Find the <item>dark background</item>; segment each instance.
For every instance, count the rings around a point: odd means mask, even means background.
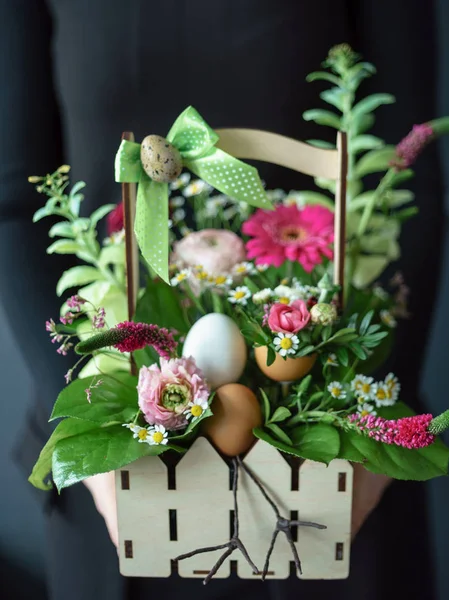
[[[0,312],[0,369],[2,416],[0,423],[0,471],[1,475],[0,496],[0,580],[2,589],[9,588],[9,597],[19,600],[33,594],[34,600],[45,599],[43,582],[45,563],[45,541],[41,509],[34,500],[34,491],[11,460],[11,448],[16,443],[27,406],[31,384],[21,359],[19,351],[12,339],[6,319]],[[445,234],[444,257],[437,308],[433,317],[433,329],[428,349],[422,385],[422,392],[428,410],[436,414],[449,407],[449,340],[449,239],[448,232],[449,218],[449,138],[440,143],[445,177]],[[446,600],[448,596],[449,538],[449,479],[441,478],[427,484],[428,502],[427,508],[429,516],[439,599]],[[449,22],[449,3],[445,0],[439,0],[440,87],[439,116],[449,114],[449,38],[447,34]],[[415,293],[425,293],[425,290],[414,290]],[[28,444],[25,437],[20,443]],[[424,318],[431,318],[426,315],[420,315]]]

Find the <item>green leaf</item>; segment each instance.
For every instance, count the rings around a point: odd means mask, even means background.
[[[356,334],[356,330],[350,327],[346,327],[341,329],[337,331],[332,335],[331,340],[334,341],[338,339],[345,338],[352,335]]]
[[[49,210],[47,206],[45,206],[40,208],[34,213],[32,221],[35,223],[48,216],[53,213]]]
[[[77,193],[86,186],[86,182],[80,181],[75,183],[70,192],[69,197],[69,209],[75,216],[79,216],[80,204],[84,198],[83,194]]]
[[[411,202],[415,199],[415,195],[412,191],[404,189],[398,190],[389,190],[385,196],[383,197],[383,201],[388,208],[395,208]]]
[[[353,154],[357,154],[363,151],[377,149],[381,148],[384,144],[384,140],[372,135],[367,134],[356,136],[350,140],[349,145],[349,149]]]
[[[92,229],[94,229],[99,221],[116,208],[116,204],[108,204],[100,207],[93,212],[90,217],[90,224]]]
[[[363,318],[359,328],[359,331],[362,336],[366,334],[368,330],[368,328],[370,324],[374,314],[374,310],[370,310]]]
[[[294,429],[291,434],[293,446],[300,451],[302,457],[308,459],[329,464],[333,459],[337,457],[340,449],[340,439],[339,434],[336,428],[330,425],[318,423],[319,424],[308,424],[302,425]]]
[[[144,322],[157,325],[161,327],[174,328],[183,334],[187,333],[188,326],[185,321],[180,302],[179,294],[176,289],[160,281],[149,280],[147,287],[144,294],[138,302],[134,320],[138,322]]]
[[[288,442],[282,442],[276,439],[269,434],[265,429],[259,428],[253,429],[253,433],[256,438],[260,439],[281,451],[290,454],[303,458],[304,458],[298,449],[294,448],[291,443],[291,441],[288,437]]]
[[[268,420],[269,422],[271,411],[271,407],[269,399],[265,391],[261,388],[260,387],[260,391],[262,398],[263,402],[262,406],[264,419],[265,424]]]
[[[306,140],[306,143],[315,147],[325,149],[335,149],[335,144],[326,141],[315,139],[308,139],[310,140]]]
[[[311,82],[321,80],[327,81],[335,85],[339,86],[341,82],[339,78],[327,72],[323,71],[319,71],[317,72],[313,72],[307,75],[306,80],[307,82]]]
[[[349,357],[347,349],[344,347],[338,347],[335,349],[335,353],[339,362],[344,366],[348,366],[349,361]]]
[[[274,349],[273,349],[271,345],[268,345],[267,348],[267,366],[270,366],[275,362],[276,358],[276,353]]]
[[[419,213],[419,208],[415,206],[414,207],[410,207],[402,210],[394,214],[394,218],[401,222],[404,222]]]
[[[66,221],[62,221],[53,225],[49,231],[48,235],[52,238],[57,236],[62,237],[74,238],[75,236],[71,223]]]
[[[90,283],[94,281],[103,280],[103,277],[101,273],[97,268],[88,266],[76,266],[64,272],[61,278],[59,279],[56,290],[59,297],[66,289],[74,287],[79,288],[79,287]]]
[[[269,421],[270,423],[274,423],[281,422],[290,417],[291,416],[291,412],[285,407],[281,406],[276,409],[273,415]]]
[[[298,386],[297,389],[298,393],[305,393],[308,389],[312,380],[312,375],[309,374],[304,378]]]
[[[270,429],[277,439],[278,439],[283,443],[288,445],[292,445],[292,443],[290,437],[277,425],[273,423],[269,423],[265,426]]]
[[[364,467],[373,473],[384,474],[395,479],[425,481],[448,473],[449,449],[439,440],[427,448],[410,450],[406,448],[381,443],[361,434],[351,431],[340,430],[340,451],[338,456],[351,461],[363,463]]]
[[[360,359],[360,360],[364,360],[368,357],[366,353],[360,344],[355,342],[349,342],[349,347],[356,357]]]
[[[414,177],[414,171],[411,169],[405,169],[405,170],[395,173],[391,181],[391,186],[394,187],[409,180]]]
[[[196,429],[203,420],[212,416],[214,412],[209,408],[203,412],[201,416],[194,420],[190,421],[187,427],[182,434],[176,435],[170,438],[171,440],[175,440],[178,442],[184,441],[189,439],[192,435]],[[211,405],[213,401],[214,394],[213,393],[209,400],[209,405]]]
[[[326,102],[331,105],[335,107],[343,113],[343,109],[345,100],[347,93],[345,90],[339,87],[333,87],[335,88],[327,89],[320,93],[320,97]]]
[[[47,253],[50,254],[56,253],[59,254],[75,254],[83,248],[79,244],[72,240],[66,239],[61,239],[56,241],[47,248]]]
[[[306,346],[302,348],[297,352],[296,356],[298,357],[302,357],[312,353],[315,349],[315,346],[311,345],[306,345]]]
[[[118,372],[113,375],[101,375],[102,384],[92,389],[91,403],[87,401],[85,391],[91,384],[96,382],[101,377],[96,377],[84,379],[77,379],[62,390],[57,399],[50,420],[62,417],[72,417],[102,424],[114,422],[125,423],[130,422],[138,411],[137,394],[137,377],[123,372]]]
[[[362,289],[377,279],[378,279],[381,274],[389,263],[388,257],[384,256],[359,256],[353,276],[352,283],[356,288]]]
[[[373,125],[375,121],[375,118],[373,114],[362,114],[354,120],[352,126],[353,128],[353,133],[357,135],[361,134],[370,129]]]
[[[52,481],[45,481],[51,473],[52,463],[52,456],[56,443],[65,438],[75,436],[99,427],[95,424],[75,419],[65,419],[57,425],[51,436],[40,453],[39,457],[33,468],[28,480],[34,487],[43,490],[48,490],[52,488]]]
[[[131,431],[119,425],[113,425],[108,427],[99,428],[76,436],[60,440],[55,446],[52,463],[53,478],[58,490],[76,483],[90,476],[118,469],[144,456],[155,456],[171,449],[181,452],[185,449],[171,445],[150,445],[146,443],[141,443],[134,439]]]
[[[352,114],[353,118],[356,118],[363,114],[370,113],[372,112],[382,105],[391,104],[395,102],[395,97],[390,94],[378,93],[367,96],[359,102],[352,108]]]
[[[364,176],[375,172],[386,171],[389,167],[391,161],[395,155],[395,147],[391,146],[387,146],[378,150],[373,150],[363,155],[357,163],[354,170],[354,176],[358,178],[364,177]]]
[[[293,194],[296,199],[301,203],[308,205],[319,205],[324,206],[333,212],[334,210],[334,203],[332,199],[325,195],[318,192],[310,191],[300,191]]]
[[[123,244],[111,244],[113,245],[106,246],[102,248],[99,258],[99,263],[102,267],[111,264],[125,265],[126,260],[125,253],[125,248]]]
[[[316,185],[321,188],[329,191],[334,195],[335,195],[336,185],[335,180],[328,179],[320,177],[315,177],[314,180]]]
[[[332,127],[339,130],[341,125],[341,119],[336,114],[326,110],[318,109],[312,109],[304,112],[303,115],[304,120],[309,121],[313,121],[318,124]]]

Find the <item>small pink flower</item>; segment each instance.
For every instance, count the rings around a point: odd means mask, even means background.
[[[100,307],[97,312],[94,316],[93,319],[92,324],[95,329],[103,329],[105,326],[105,319],[106,313],[104,308]]]
[[[268,325],[273,332],[292,333],[296,333],[306,327],[310,320],[310,314],[307,308],[307,304],[303,300],[299,299],[294,301],[291,305],[287,305],[279,303],[275,303],[270,309],[268,317]]]
[[[427,144],[431,141],[434,132],[431,126],[427,124],[422,124],[418,125],[414,125],[412,129],[409,133],[396,147],[396,157],[389,163],[398,170],[403,170],[413,165]]]
[[[202,373],[197,367],[193,358],[181,358],[168,360],[161,358],[161,366],[154,364],[149,367],[144,367],[140,369],[138,385],[138,403],[146,421],[151,425],[162,425],[169,430],[181,429],[187,425],[187,420],[185,413],[189,402],[200,401],[207,402],[210,392]]]
[[[114,210],[108,214],[107,219],[107,227],[108,235],[110,236],[114,233],[118,232],[122,230],[124,226],[124,215],[123,202],[119,203]]]
[[[357,429],[370,437],[387,444],[399,446],[411,449],[417,449],[426,447],[432,444],[436,437],[428,431],[429,425],[433,419],[431,414],[418,415],[410,417],[406,417],[396,420],[387,420],[381,417],[370,415],[361,416],[359,412],[358,414],[349,415],[349,421],[356,426]]]
[[[80,311],[81,310],[81,306],[86,302],[84,299],[77,295],[72,295],[66,302],[68,307],[74,310]]]
[[[174,249],[171,260],[181,268],[190,267],[201,265],[208,275],[220,275],[230,273],[233,267],[237,264],[245,260],[245,247],[243,241],[233,232],[227,230],[205,229],[197,232],[193,232],[174,244]]]
[[[287,260],[300,263],[306,272],[311,272],[316,265],[322,263],[322,256],[332,259],[333,252],[330,246],[334,237],[333,226],[334,214],[326,208],[318,205],[308,206],[301,209],[294,205],[290,206],[278,205],[274,211],[268,211],[259,209],[243,224],[242,232],[253,238],[247,242],[247,259],[255,259],[256,264],[266,264],[279,267]]]

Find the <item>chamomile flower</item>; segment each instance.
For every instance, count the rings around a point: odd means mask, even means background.
[[[186,197],[190,197],[198,195],[202,193],[210,190],[211,188],[207,183],[199,179],[193,181],[182,190],[183,195]]]
[[[189,184],[191,177],[190,173],[186,172],[180,175],[176,180],[170,183],[170,189],[173,190],[179,190],[183,188]]]
[[[332,381],[327,387],[327,389],[330,393],[333,398],[340,399],[345,399],[346,397],[346,392],[343,387],[341,383],[337,381]]]
[[[394,374],[390,372],[386,377],[384,381],[385,384],[390,391],[395,402],[398,398],[401,387],[398,379]]]
[[[354,392],[357,397],[359,402],[367,401],[372,399],[373,395],[373,378],[362,375],[356,375],[356,377],[352,380],[351,384],[351,388]]]
[[[134,423],[125,423],[121,425],[127,428],[134,433],[136,433],[135,429],[140,427]]]
[[[209,277],[209,281],[214,287],[223,288],[227,288],[231,286],[233,282],[232,277],[226,274],[220,274],[222,275],[211,276]]]
[[[156,425],[153,427],[148,429],[148,439],[147,443],[150,445],[165,445],[169,442],[167,438],[168,434],[164,426],[162,425]]]
[[[192,422],[200,418],[203,414],[208,408],[208,402],[205,400],[200,398],[196,398],[193,402],[189,402],[186,409],[185,414],[187,420],[192,419]]]
[[[277,353],[284,357],[290,354],[295,354],[299,346],[299,338],[295,334],[291,333],[280,333],[274,338],[273,342]]]
[[[250,262],[245,261],[237,264],[233,267],[232,271],[234,275],[241,276],[250,275],[255,273],[255,269],[253,264]]]
[[[194,277],[198,280],[200,281],[207,282],[209,279],[209,275],[204,269],[200,268],[199,269],[195,269],[194,273]]]
[[[330,353],[327,357],[325,364],[328,366],[336,367],[339,366],[339,365],[336,354],[332,353]]]
[[[392,402],[391,392],[388,388],[385,383],[381,382],[373,384],[372,389],[372,397],[375,402],[377,407],[388,406],[393,405],[394,401]]]
[[[293,301],[298,298],[296,291],[292,288],[286,285],[281,284],[274,289],[274,294],[277,298],[277,302],[282,304],[289,305]]]
[[[382,310],[381,312],[380,310],[380,316],[381,320],[384,324],[390,328],[394,328],[397,326],[397,322],[393,315],[392,315],[390,311],[386,310]]]
[[[177,222],[182,221],[185,219],[186,213],[184,209],[182,208],[177,208],[172,214],[172,219],[174,223],[179,223]]]
[[[265,272],[269,267],[269,265],[267,264],[259,264],[255,266],[256,270],[261,273]]]
[[[150,433],[150,428],[141,427],[137,425],[132,426],[134,427],[129,427],[129,428],[133,433],[133,438],[137,439],[139,443],[150,443],[149,439]]]
[[[275,203],[283,200],[285,196],[285,191],[279,188],[275,189],[266,191],[266,195],[270,201]]]
[[[269,288],[265,288],[253,294],[252,299],[252,301],[256,304],[263,304],[269,301],[273,295],[273,291]]]
[[[366,416],[370,415],[374,416],[377,414],[372,405],[368,403],[358,404],[357,410],[360,414],[362,416]]]
[[[169,199],[169,206],[172,208],[179,208],[184,206],[185,202],[185,198],[182,196],[175,196]]]
[[[171,284],[172,286],[176,286],[185,281],[186,281],[191,273],[190,269],[181,269],[175,276],[171,278]]]
[[[240,304],[246,306],[248,300],[251,296],[251,292],[247,286],[239,286],[229,292],[228,301],[234,304]]]

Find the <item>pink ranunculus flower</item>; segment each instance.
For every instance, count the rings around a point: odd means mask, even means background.
[[[334,238],[333,222],[335,217],[330,210],[320,205],[315,205],[299,208],[295,205],[289,206],[278,205],[274,211],[270,211],[259,209],[243,224],[242,232],[252,238],[247,243],[247,259],[255,259],[256,264],[266,264],[279,267],[287,260],[300,263],[306,272],[311,272],[316,265],[322,263],[322,256],[333,259],[333,252],[330,246]]]
[[[276,303],[271,306],[268,317],[268,325],[273,332],[292,333],[296,333],[306,327],[310,320],[310,314],[307,308],[307,304],[303,300],[299,299],[294,301],[291,305]]]
[[[236,234],[227,230],[205,229],[197,232],[193,232],[174,244],[174,249],[171,260],[181,268],[190,267],[201,265],[206,273],[210,275],[218,275],[230,273],[233,267],[237,264],[245,260],[246,255],[244,243]]]
[[[168,359],[160,358],[160,367],[156,364],[140,368],[138,386],[138,403],[146,421],[151,425],[162,425],[168,430],[175,430],[185,427],[188,421],[185,414],[189,403],[199,400],[208,402],[210,391],[201,370],[197,367],[194,358],[184,358]]]

